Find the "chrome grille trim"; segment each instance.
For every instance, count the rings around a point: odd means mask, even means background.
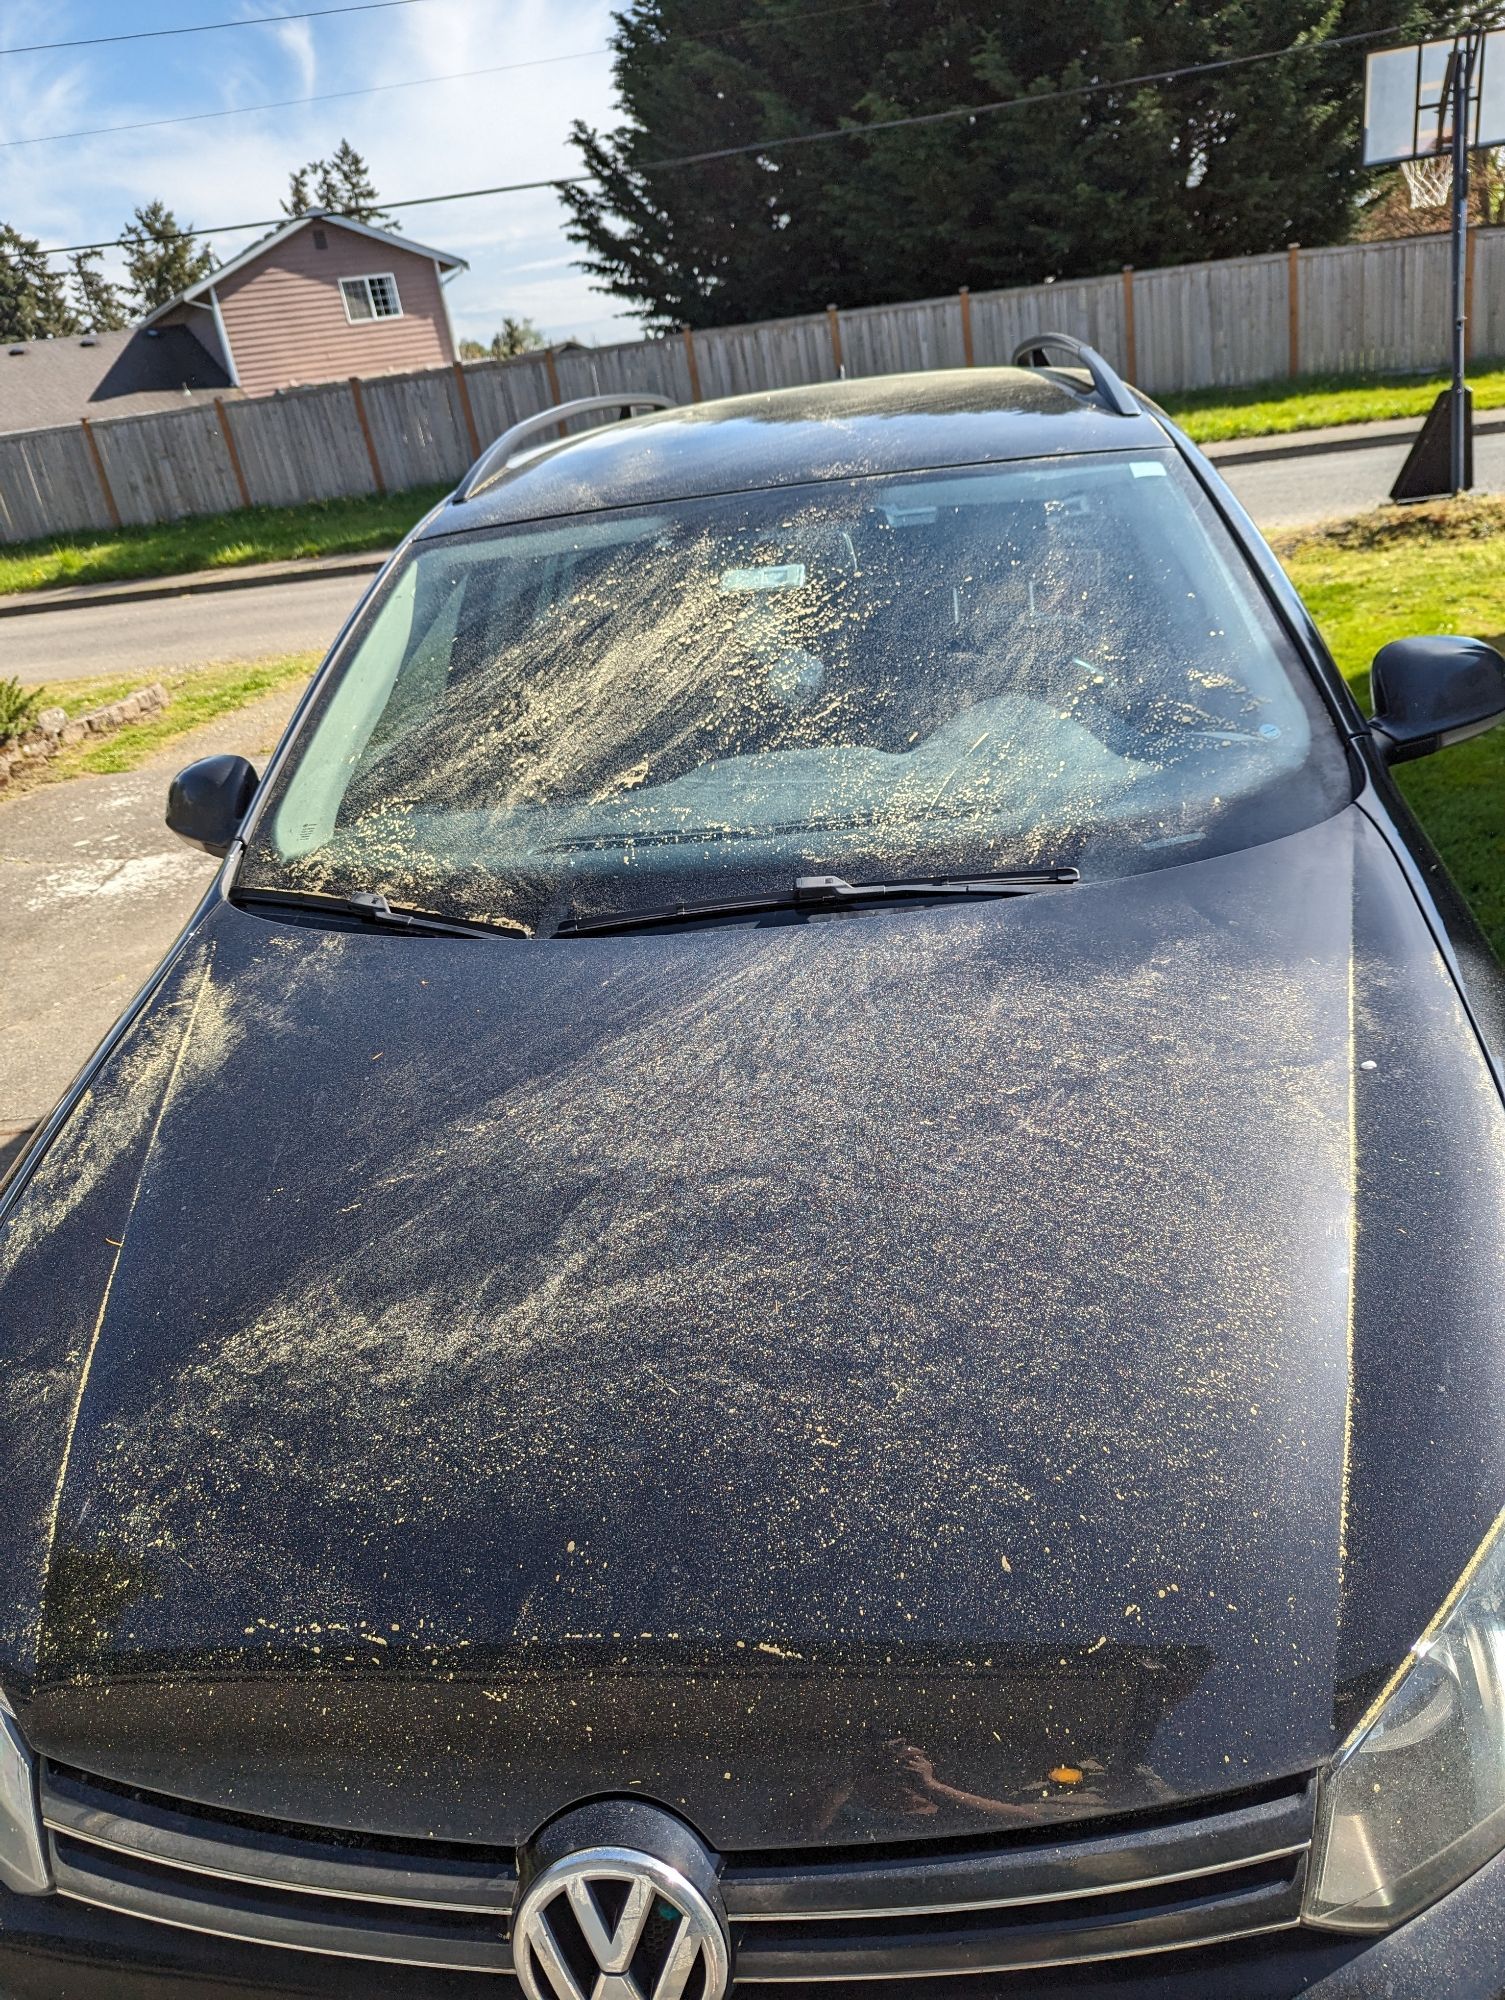
[[[727,1856],[721,1880],[736,1947],[738,1988],[942,1979],[1104,1962],[1262,1937],[1298,1926],[1315,1805],[1313,1782],[1296,1780],[1233,1806],[1127,1817],[1105,1831],[1062,1832],[1033,1842],[1018,1835],[888,1848],[803,1849],[782,1856]],[[437,1854],[398,1843],[224,1815],[47,1764],[40,1781],[57,1892],[82,1903],[182,1930],[302,1953],[431,1969],[504,1975],[512,1971],[508,1923],[517,1877],[499,1850],[450,1846]]]
[[[418,1842],[411,1851],[389,1856],[374,1846],[349,1852],[335,1842],[269,1829],[250,1836],[230,1822],[132,1797],[117,1800],[106,1790],[49,1765],[43,1769],[40,1787],[43,1822],[50,1831],[132,1858],[256,1888],[505,1916],[515,1895],[515,1870],[508,1864],[471,1865],[425,1856]]]
[[[504,1973],[511,1971],[511,1954],[500,1919],[491,1935],[446,1935],[434,1925],[379,1904],[349,1904],[338,1920],[302,1914],[302,1898],[289,1910],[266,1907],[278,1893],[215,1897],[203,1878],[175,1879],[174,1872],[148,1864],[116,1866],[104,1850],[89,1850],[87,1866],[80,1866],[67,1836],[54,1836],[51,1845],[56,1891],[69,1899],[145,1920],[234,1941],[327,1956],[393,1963],[438,1970]]]
[[[1193,1868],[1094,1887],[1081,1887],[1027,1896],[1002,1896],[897,1906],[856,1906],[844,1909],[818,1909],[786,1914],[771,1912],[744,1913],[734,1919],[741,1924],[784,1922],[821,1923],[857,1920],[963,1914],[991,1910],[1018,1909],[1117,1893],[1126,1894],[1174,1885],[1304,1854],[1310,1843],[1305,1843],[1237,1860],[1219,1862],[1205,1869]]]
[[[892,1982],[901,1977],[936,1979],[1034,1971],[1112,1962],[1247,1940],[1299,1928],[1299,1918],[1293,1917],[1259,1926],[1245,1927],[1219,1934],[1103,1952],[1077,1952],[1067,1958],[1057,1957],[989,1964],[971,1964],[947,1970],[930,1970],[920,1973],[898,1967],[882,1971],[841,1971],[817,1975],[744,1970],[746,1960],[739,1957],[737,1985],[854,1983],[884,1980]]]
[[[776,1868],[729,1863],[721,1884],[729,1916],[734,1922],[759,1923],[802,1918],[813,1921],[926,1915],[935,1912],[1010,1908],[1153,1888],[1302,1854],[1310,1845],[1315,1801],[1310,1787],[1235,1812],[1215,1812],[1125,1834],[1085,1835],[1040,1846],[998,1847],[978,1854],[892,1859],[875,1852],[873,1859],[837,1864],[821,1861],[818,1852]]]

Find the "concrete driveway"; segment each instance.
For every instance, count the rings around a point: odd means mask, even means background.
[[[297,689],[280,692],[192,733],[152,762],[127,775],[82,777],[39,787],[0,803],[0,1053],[0,1173],[29,1127],[45,1116],[83,1062],[163,956],[216,871],[217,863],[168,834],[163,821],[166,787],[174,771],[195,757],[231,750],[260,760],[275,743],[297,698]]]

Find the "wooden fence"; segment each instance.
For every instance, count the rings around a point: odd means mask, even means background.
[[[1449,350],[1448,238],[1430,237],[1289,252],[871,308],[827,312],[767,323],[302,388],[267,396],[0,436],[0,543],[269,504],[356,495],[457,479],[482,445],[517,420],[567,398],[620,389],[653,390],[685,401],[849,377],[1007,362],[1016,344],[1046,328],[1085,338],[1150,393],[1221,387],[1311,373],[1440,369]],[[1476,354],[1505,354],[1505,229],[1475,229],[1470,240],[1471,347]]]

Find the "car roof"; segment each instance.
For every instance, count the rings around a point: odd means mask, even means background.
[[[1134,416],[1118,415],[1097,398],[1085,373],[1062,369],[972,368],[819,384],[697,403],[604,425],[527,453],[466,501],[440,506],[419,531],[423,537],[641,504],[806,483],[1082,452],[1163,447],[1170,441],[1165,427],[1147,406]]]

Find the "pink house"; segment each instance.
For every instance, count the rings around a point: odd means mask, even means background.
[[[443,287],[449,278],[468,267],[463,259],[412,241],[395,231],[316,211],[291,220],[146,317],[144,327],[185,327],[223,369],[231,384],[252,395],[306,383],[452,364],[457,355]]]

